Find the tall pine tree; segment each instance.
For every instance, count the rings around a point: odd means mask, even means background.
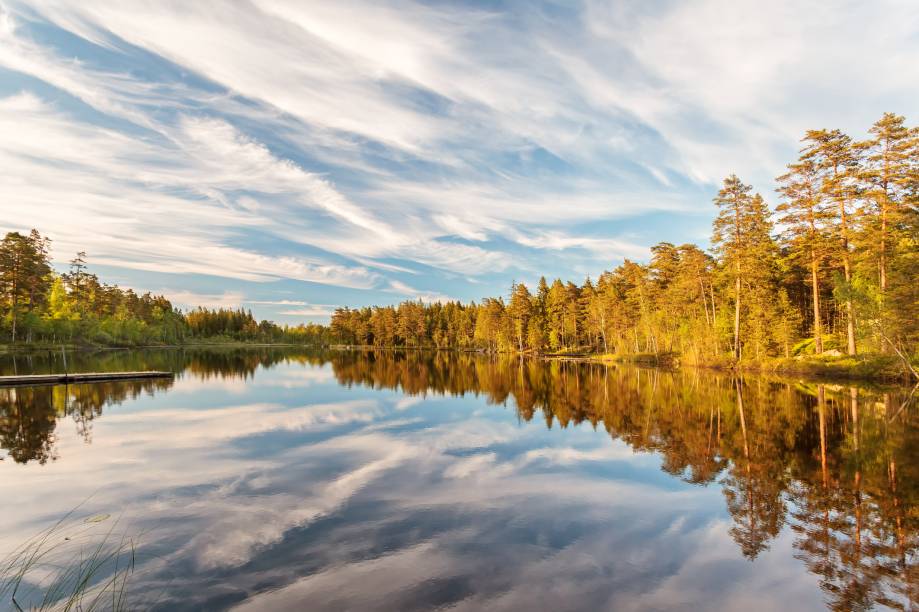
[[[809,268],[812,293],[813,328],[815,352],[819,355],[823,350],[821,303],[821,267],[828,247],[825,232],[827,223],[831,216],[826,207],[820,187],[818,166],[813,159],[803,156],[798,163],[788,164],[788,172],[776,179],[780,185],[777,190],[785,200],[776,208],[780,215],[779,222],[784,227],[790,253],[806,260]]]

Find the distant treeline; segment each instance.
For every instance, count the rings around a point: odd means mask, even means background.
[[[762,196],[732,174],[713,200],[717,210],[709,253],[690,243],[679,246],[664,242],[652,247],[648,265],[630,261],[581,284],[541,279],[533,292],[521,282],[513,285],[508,298],[487,298],[478,304],[405,302],[397,306],[336,309],[331,321],[332,339],[342,343],[383,346],[477,348],[495,351],[579,351],[633,353],[679,352],[689,359],[754,359],[833,350],[841,353],[882,352],[916,356],[919,331],[919,129],[906,126],[904,117],[887,113],[869,129],[869,139],[858,143],[838,130],[809,130],[804,136],[800,157],[777,179],[780,202],[772,212]]]
[[[98,276],[87,271],[85,253],[81,252],[70,262],[70,270],[63,274],[56,274],[49,265],[50,240],[34,229],[27,236],[14,231],[6,234],[0,244],[0,334],[13,343],[37,344],[44,343],[91,343],[109,345],[172,344],[201,340],[226,340],[259,342],[327,343],[327,327],[315,324],[282,327],[270,321],[258,321],[247,310],[222,308],[216,309],[199,308],[186,313],[176,308],[164,296],[147,293],[139,295],[132,290],[100,282]]]

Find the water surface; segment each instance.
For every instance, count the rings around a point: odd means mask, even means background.
[[[102,384],[0,389],[0,550],[7,551],[77,507],[73,517],[108,516],[87,538],[87,545],[117,522],[116,531],[138,537],[137,567],[128,584],[132,607],[168,610],[200,609],[509,610],[812,609],[915,608],[919,599],[919,418],[906,389],[871,389],[759,378],[735,379],[699,369],[678,372],[444,353],[335,352],[261,349],[204,351],[160,350],[71,355],[70,370],[167,369],[177,372],[175,380],[122,381]],[[60,370],[60,356],[38,355],[0,361],[3,374]]]

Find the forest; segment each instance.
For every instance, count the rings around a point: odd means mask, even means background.
[[[765,197],[734,175],[727,177],[713,201],[716,209],[709,252],[693,244],[660,243],[652,247],[648,264],[627,260],[614,269],[579,284],[541,278],[534,289],[515,282],[506,297],[493,297],[471,304],[407,302],[394,306],[337,309],[331,319],[332,340],[349,345],[475,349],[497,352],[654,354],[677,354],[683,362],[753,362],[806,355],[845,357],[863,354],[888,355],[910,371],[919,347],[919,129],[907,126],[905,118],[888,112],[869,128],[867,140],[857,141],[838,130],[807,130],[799,156],[777,180],[777,204],[771,209]]]
[[[50,251],[51,241],[34,229],[27,235],[10,231],[0,242],[0,313],[2,317],[0,332],[13,345],[36,346],[58,344],[91,344],[109,346],[168,345],[201,342],[227,341],[273,343],[326,343],[327,327],[315,324],[280,326],[270,321],[257,321],[248,310],[221,308],[216,309],[196,308],[186,313],[176,308],[163,295],[142,294],[100,281],[97,275],[88,271],[85,252],[77,253],[66,273],[58,274],[51,268]]]
[[[919,128],[907,126],[905,118],[888,112],[869,128],[866,140],[855,140],[838,130],[808,130],[798,157],[777,180],[777,204],[772,208],[761,194],[732,174],[714,198],[715,213],[709,251],[693,244],[660,243],[652,247],[648,263],[629,261],[581,283],[541,278],[534,288],[514,282],[508,295],[465,304],[407,301],[398,305],[335,309],[329,327],[313,324],[292,327],[256,320],[244,309],[179,311],[164,297],[106,284],[87,270],[85,253],[76,254],[67,273],[58,274],[50,268],[50,240],[34,230],[28,235],[10,231],[0,245],[0,333],[13,344],[88,343],[110,345],[175,344],[211,339],[262,342],[300,342],[384,347],[441,348],[503,352],[674,356],[684,363],[748,363],[816,356],[826,359],[873,355],[901,365],[904,371],[919,378],[915,365],[919,348]]]

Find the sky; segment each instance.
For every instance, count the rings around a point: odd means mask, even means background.
[[[424,2],[240,0],[236,2],[0,0],[0,232],[37,230],[51,238],[54,263],[61,271],[77,251],[86,251],[90,269],[107,282],[166,295],[179,306],[241,306],[277,322],[326,321],[333,307],[506,296],[513,281],[534,285],[541,275],[580,282],[628,259],[647,261],[649,246],[661,241],[707,245],[714,208],[711,201],[723,177],[735,172],[775,204],[774,179],[794,157],[806,128],[839,128],[860,139],[885,110],[905,114],[912,124],[919,106],[919,4],[913,0],[806,3],[791,1],[703,0],[692,2]]]

